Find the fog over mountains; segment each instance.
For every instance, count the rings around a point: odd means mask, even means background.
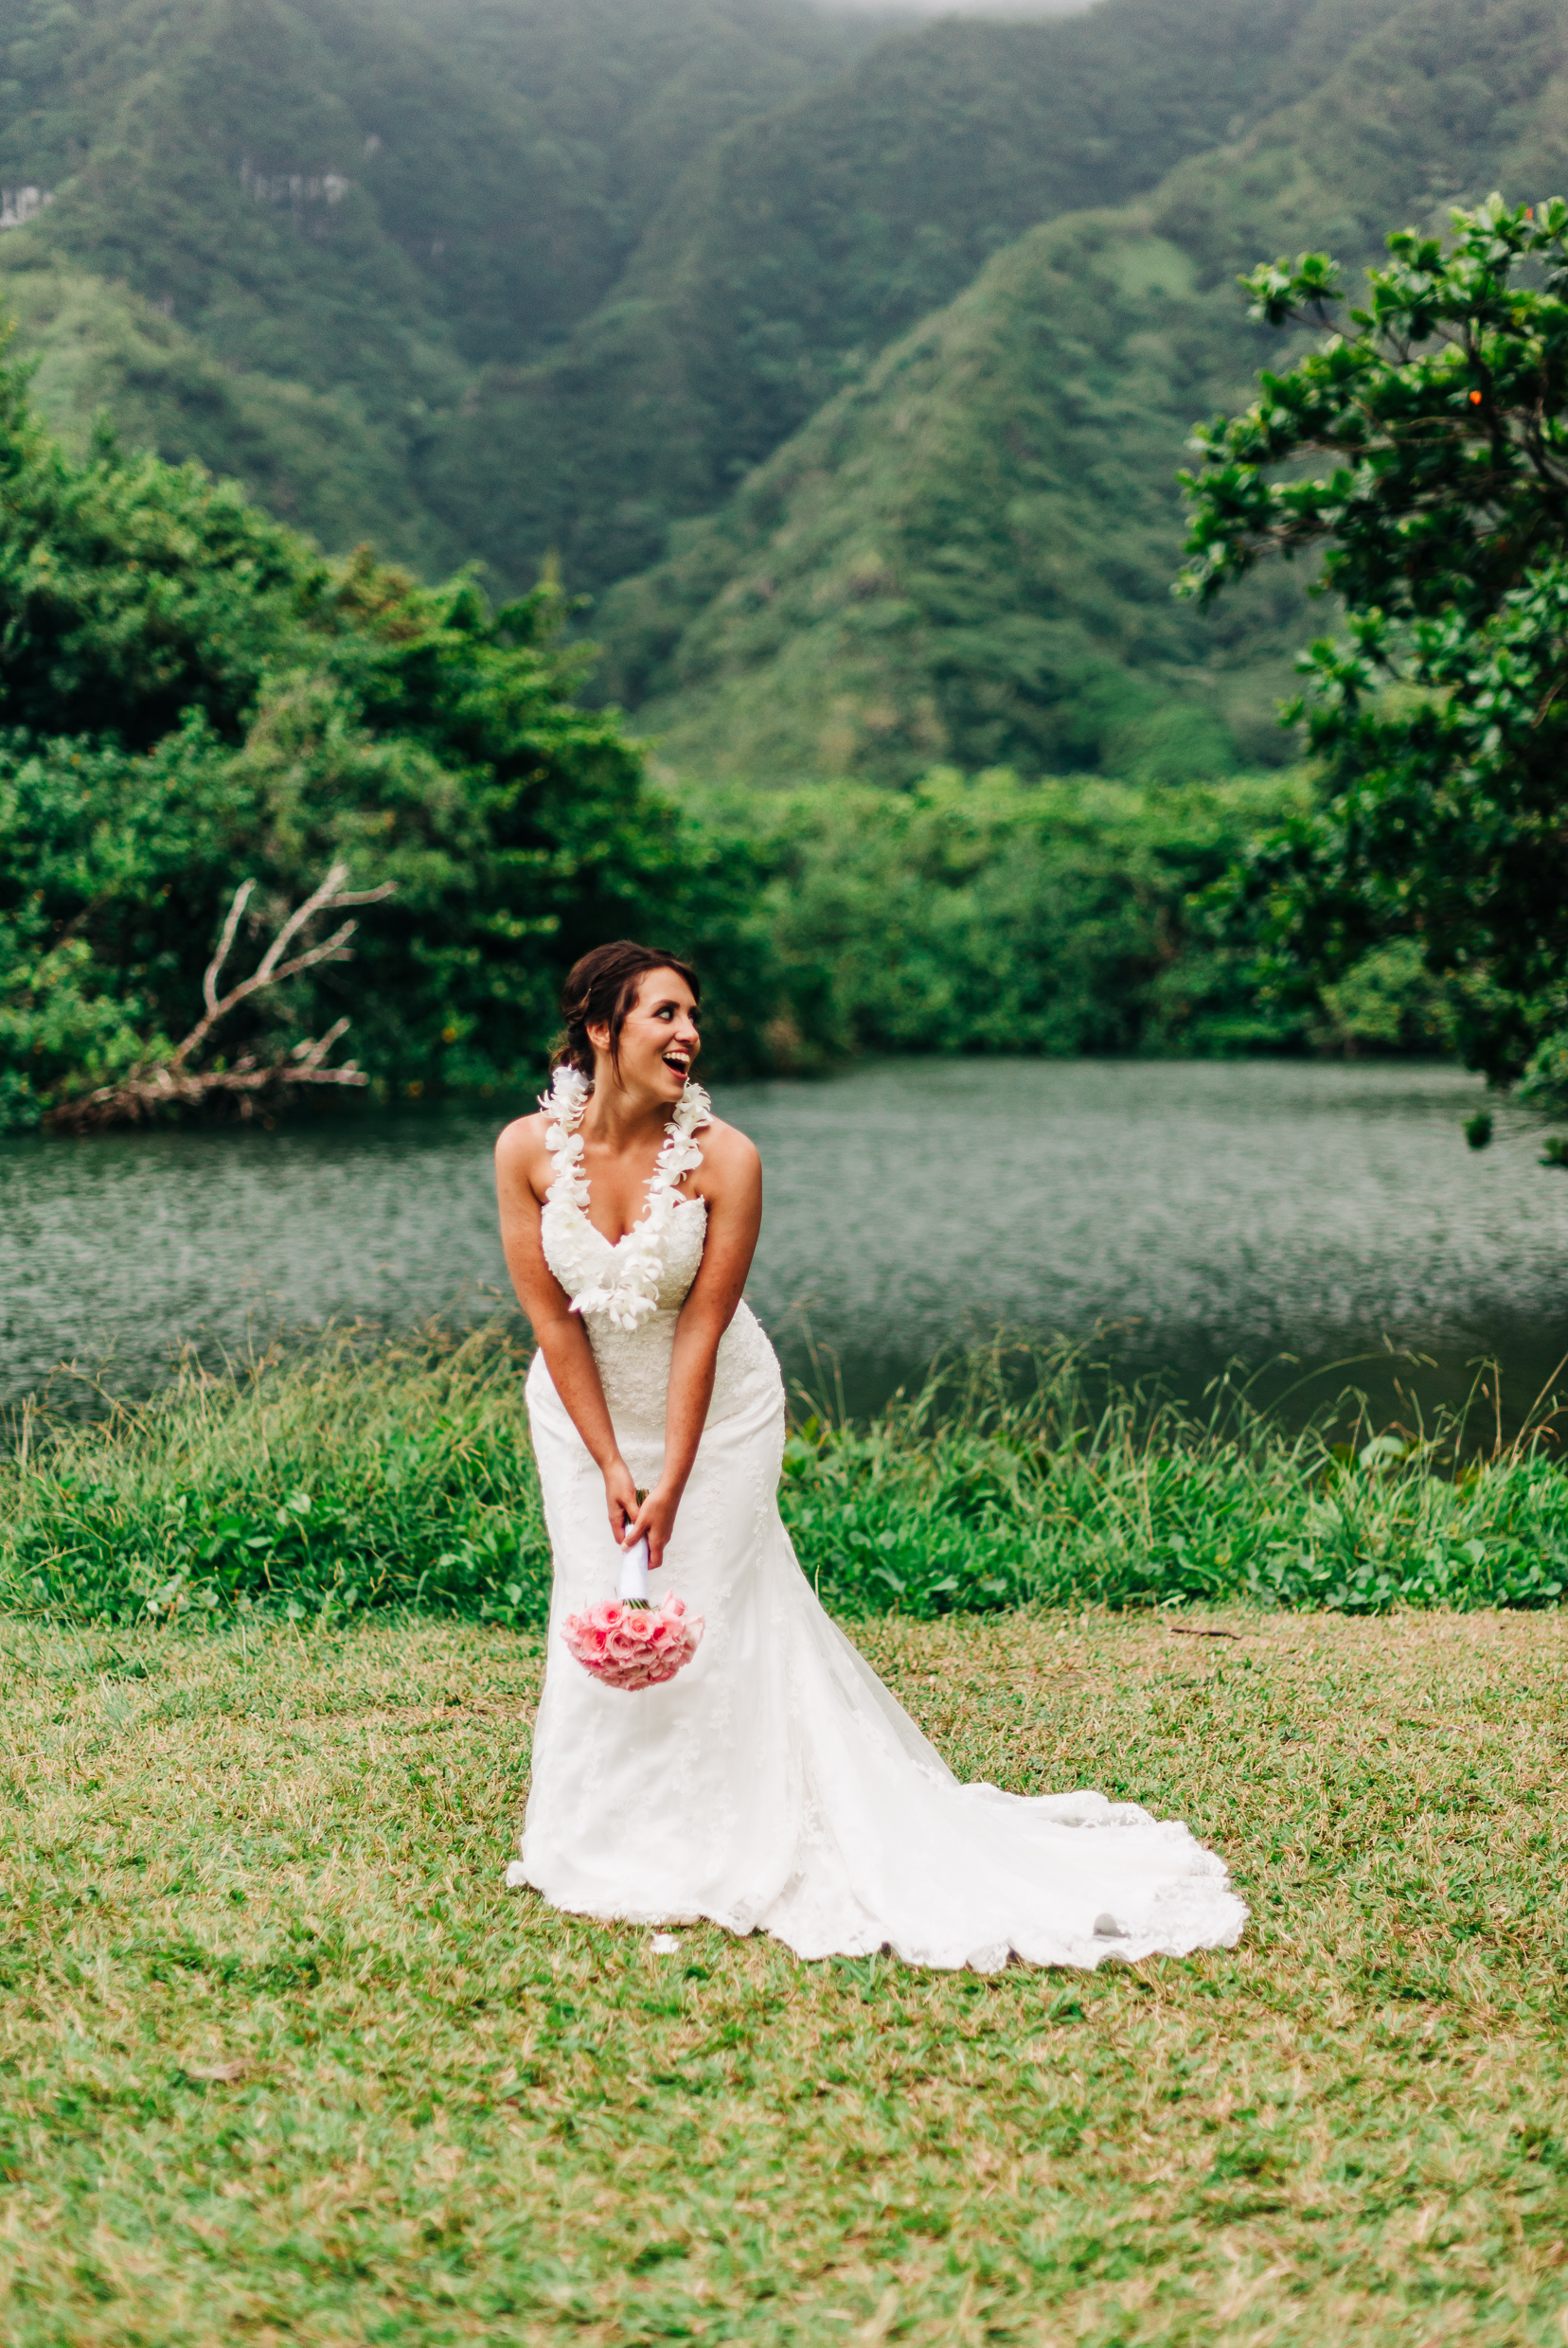
[[[336,550],[367,537],[421,571],[481,558],[496,592],[527,585],[546,564],[596,599],[607,685],[637,710],[678,770],[767,780],[813,773],[901,782],[934,761],[1181,777],[1284,755],[1270,712],[1307,619],[1291,579],[1208,621],[1168,599],[1182,529],[1174,477],[1192,419],[1241,396],[1272,342],[1246,323],[1234,277],[1258,258],[1324,244],[1360,264],[1388,229],[1500,187],[1523,200],[1564,188],[1568,0],[1106,0],[1084,13],[889,25],[883,12],[743,0],[0,0],[0,285],[52,423],[80,445],[106,410],[124,443],[202,459]]]
[[[898,8],[885,7],[882,0],[832,0],[833,13],[868,15],[891,27],[908,21],[938,16],[980,16],[996,19],[1023,16],[1060,15],[1078,12],[1092,0],[907,0]]]

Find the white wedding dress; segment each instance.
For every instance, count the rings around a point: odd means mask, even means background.
[[[609,1531],[601,1478],[536,1353],[526,1388],[555,1568],[545,1682],[537,1720],[522,1855],[507,1875],[565,1911],[652,1926],[708,1918],[739,1934],[766,1930],[808,1960],[889,1948],[911,1965],[994,1970],[1013,1956],[1034,1965],[1081,1966],[1236,1943],[1247,1916],[1221,1861],[1180,1824],[1087,1790],[1030,1799],[959,1781],[821,1607],[799,1567],[775,1503],[784,1435],[784,1393],[776,1357],[744,1302],[720,1344],[712,1404],[656,1589],[681,1595],[707,1628],[697,1656],[672,1681],[631,1693],[599,1685],[563,1645],[561,1620],[615,1593],[621,1556]],[[582,1077],[561,1071],[549,1102],[555,1179],[543,1214],[543,1237],[549,1267],[583,1314],[623,1456],[639,1488],[652,1486],[661,1469],[667,1389],[676,1319],[702,1260],[707,1208],[676,1187],[700,1156],[706,1098],[691,1084],[673,1116],[642,1221],[615,1247],[589,1221],[579,1127],[588,1093]]]

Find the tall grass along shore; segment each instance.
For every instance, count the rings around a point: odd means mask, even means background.
[[[1339,1444],[1242,1414],[1211,1423],[1092,1387],[1068,1352],[1040,1355],[1022,1378],[1016,1358],[980,1353],[859,1428],[805,1415],[785,1447],[782,1506],[801,1561],[827,1604],[846,1616],[993,1611],[1027,1605],[1171,1606],[1230,1600],[1363,1613],[1401,1606],[1523,1607],[1556,1604],[1568,1589],[1568,1479],[1541,1432],[1457,1468],[1452,1447],[1360,1428]],[[550,1561],[522,1396],[524,1359],[504,1335],[487,1331],[459,1343],[390,1344],[367,1357],[346,1341],[222,1378],[187,1371],[154,1399],[83,1427],[26,1414],[12,1456],[0,1469],[0,1604],[34,1615],[108,1624],[267,1612],[329,1625],[378,1607],[409,1606],[528,1629],[547,1616]]]

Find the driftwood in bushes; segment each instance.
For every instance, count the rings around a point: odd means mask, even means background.
[[[225,1019],[241,1005],[312,967],[351,958],[350,939],[359,924],[350,918],[319,943],[290,952],[316,916],[383,900],[394,892],[394,882],[365,891],[346,891],[347,864],[333,864],[319,887],[284,920],[252,974],[219,993],[222,976],[256,883],[248,879],[235,891],[213,958],[204,975],[204,1014],[170,1056],[133,1067],[120,1080],[60,1104],[47,1119],[54,1130],[83,1131],[142,1121],[163,1108],[195,1108],[232,1097],[243,1118],[255,1113],[257,1107],[304,1086],[363,1087],[368,1079],[352,1060],[331,1064],[329,1056],[350,1023],[346,1017],[335,1022],[319,1039],[307,1039],[270,1059],[247,1051],[222,1067],[198,1064]]]

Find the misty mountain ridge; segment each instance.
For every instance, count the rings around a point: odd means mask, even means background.
[[[906,26],[781,0],[0,0],[0,281],[51,422],[80,447],[105,408],[123,440],[240,476],[261,502],[338,549],[367,537],[423,572],[481,556],[498,591],[528,585],[547,562],[597,596],[606,674],[679,770],[776,778],[834,772],[898,783],[935,761],[1182,776],[1283,755],[1271,713],[1310,614],[1291,574],[1206,621],[1168,597],[1183,534],[1174,477],[1193,418],[1239,399],[1275,345],[1246,322],[1234,276],[1261,256],[1326,244],[1356,264],[1375,256],[1385,229],[1502,187],[1531,197],[1560,186],[1568,0],[1503,0],[1465,12],[1446,0],[1108,0],[1083,14]]]
[[[667,562],[612,591],[596,623],[609,649],[608,674],[677,770],[790,777],[823,772],[905,782],[935,761],[1039,773],[1097,767],[1147,780],[1206,774],[1292,755],[1274,710],[1292,685],[1292,652],[1332,615],[1305,602],[1302,573],[1266,573],[1207,615],[1170,598],[1184,532],[1176,473],[1193,418],[1244,401],[1254,376],[1286,347],[1247,320],[1235,277],[1259,257],[1326,243],[1353,265],[1375,259],[1389,223],[1482,198],[1497,181],[1541,192],[1560,183],[1568,10],[1504,0],[1476,14],[1446,0],[1398,9],[1312,9],[1296,20],[1298,54],[1360,32],[1314,92],[1261,118],[1235,143],[1182,164],[1138,206],[1064,216],[1009,245],[949,308],[925,320],[756,471],[716,515],[683,527]]]

